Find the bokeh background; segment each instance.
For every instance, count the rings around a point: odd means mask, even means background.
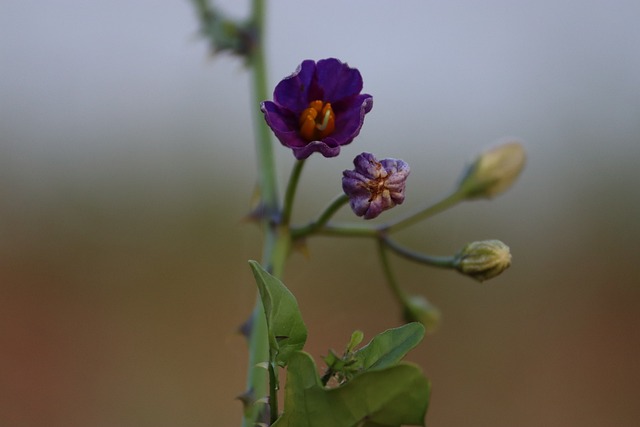
[[[373,1],[369,0],[308,2],[281,0],[269,3],[267,45],[271,88],[306,58],[338,57],[359,68],[376,103],[358,139],[333,160],[312,156],[305,170],[295,216],[299,222],[318,212],[340,189],[340,174],[361,151],[405,159],[413,166],[406,204],[385,218],[438,199],[453,187],[465,163],[502,136],[521,136],[528,152],[527,169],[511,191],[493,201],[464,204],[398,236],[404,244],[436,254],[450,254],[469,241],[496,237],[510,244],[515,263],[503,276],[481,285],[455,273],[433,270],[394,259],[401,281],[410,292],[425,295],[444,312],[440,329],[410,355],[433,381],[433,395],[427,421],[430,426],[634,426],[639,424],[640,340],[640,194],[637,170],[640,156],[640,4],[636,1]],[[239,60],[223,55],[210,57],[189,1],[5,0],[0,3],[0,425],[9,427],[152,426],[238,426],[241,406],[234,399],[245,387],[246,345],[235,330],[250,312],[256,292],[246,261],[260,257],[260,232],[244,222],[256,176],[249,77]],[[353,329],[360,328],[369,336],[399,324],[399,313],[386,289],[371,242],[318,238],[310,242],[310,258],[293,255],[284,280],[297,296],[310,332],[308,351],[320,358],[329,348],[342,349]],[[278,145],[276,151],[281,180],[288,176],[293,156]],[[249,3],[228,0],[217,3],[235,17],[245,16]],[[338,219],[354,220],[347,208]]]

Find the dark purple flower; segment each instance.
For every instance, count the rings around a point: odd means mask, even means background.
[[[373,103],[371,95],[360,93],[362,89],[362,78],[359,71],[334,58],[328,58],[317,62],[310,60],[304,60],[293,74],[279,82],[274,91],[273,101],[264,101],[261,106],[266,122],[283,145],[292,149],[296,159],[305,159],[315,152],[319,152],[326,157],[334,157],[339,154],[341,146],[349,144],[359,133],[363,123],[365,114],[371,110]]]
[[[410,171],[409,165],[402,160],[392,159],[383,159],[379,163],[371,153],[362,153],[354,159],[355,170],[347,170],[343,172],[342,185],[344,192],[349,198],[350,206],[356,215],[369,219],[375,218],[383,211],[391,208],[404,202],[405,183]]]

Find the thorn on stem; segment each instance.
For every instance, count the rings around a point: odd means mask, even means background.
[[[249,318],[238,328],[238,332],[242,335],[248,340],[251,334],[253,327],[254,318],[253,314],[249,316]]]
[[[255,397],[254,393],[253,388],[251,388],[236,397],[236,398],[241,401],[245,410],[255,402]]]

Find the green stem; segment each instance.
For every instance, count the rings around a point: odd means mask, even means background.
[[[258,177],[261,201],[265,214],[263,221],[264,239],[262,254],[262,265],[273,274],[280,277],[283,271],[290,244],[290,236],[287,229],[277,226],[274,221],[277,217],[279,209],[275,162],[270,131],[266,124],[258,107],[260,103],[268,98],[266,64],[264,50],[264,35],[266,8],[265,0],[252,0],[251,19],[255,40],[249,58],[252,73],[254,125],[256,132],[256,146]],[[269,347],[266,320],[263,306],[258,295],[252,315],[252,325],[249,335],[249,361],[247,387],[254,401],[259,401],[268,395],[272,396],[271,403],[272,418],[278,416],[275,381],[268,381],[275,373],[264,369],[265,363],[269,364]],[[253,427],[260,421],[259,417],[264,409],[262,405],[256,404],[245,407],[242,427]]]
[[[387,237],[384,237],[379,240],[386,246],[397,254],[405,258],[419,263],[441,268],[455,268],[455,257],[451,256],[431,256],[426,254],[418,253],[402,246],[393,240]]]
[[[381,263],[382,268],[388,284],[393,294],[401,305],[405,308],[408,304],[408,299],[407,295],[399,286],[396,278],[392,270],[386,248],[382,238],[378,239],[378,251]]]
[[[275,363],[269,363],[269,380],[271,387],[269,400],[270,412],[270,424],[274,424],[278,417],[278,398],[277,394],[278,384],[277,370],[278,368]]]
[[[388,233],[398,231],[423,220],[449,208],[464,200],[465,196],[463,193],[456,191],[438,202],[404,218],[396,221],[388,225],[381,227],[381,230],[388,232]]]
[[[346,194],[341,194],[332,201],[318,217],[318,219],[302,227],[292,230],[292,238],[294,239],[302,238],[318,231],[325,226],[332,216],[343,206],[350,200]]]
[[[286,190],[281,221],[282,224],[287,225],[290,223],[297,186],[299,182],[299,179],[305,163],[305,159],[301,160],[297,160],[294,164]]]
[[[246,27],[250,37],[246,59],[251,71],[253,99],[253,119],[256,136],[257,169],[258,173],[257,179],[260,197],[260,207],[263,214],[261,223],[264,234],[261,263],[268,271],[279,277],[283,274],[284,264],[290,249],[291,237],[287,226],[280,226],[278,217],[280,210],[276,172],[271,133],[264,120],[259,108],[260,103],[268,98],[266,65],[264,49],[266,6],[266,0],[252,0],[251,13]],[[269,368],[269,347],[266,320],[263,306],[258,295],[250,320],[250,327],[248,331],[249,360],[248,365],[247,391],[243,395],[243,399],[246,403],[242,423],[243,427],[253,427],[260,422],[267,422],[260,418],[266,409],[262,403],[267,395],[271,396],[270,402],[272,413],[272,422],[278,416],[277,391],[277,369]],[[214,9],[207,0],[192,0],[204,29],[209,25]]]
[[[267,376],[268,372],[264,369],[265,364],[268,360],[268,346],[266,320],[262,303],[258,297],[251,316],[251,325],[248,338],[249,352],[247,387],[247,393],[249,398],[243,414],[243,427],[253,427],[259,418],[262,408],[260,404],[254,403],[259,399],[267,395]]]
[[[208,6],[208,2],[204,0],[193,0],[193,2],[196,8],[198,16],[201,22],[201,23],[205,23],[210,13],[210,10]]]
[[[265,0],[253,0],[252,5],[251,23],[254,30],[255,42],[250,53],[249,60],[252,72],[254,103],[254,125],[256,129],[256,144],[258,167],[258,179],[261,197],[268,218],[273,218],[279,210],[278,201],[276,172],[271,133],[258,107],[260,103],[268,98],[266,64],[264,51],[265,5]]]
[[[247,386],[253,401],[261,401],[265,396],[270,396],[269,403],[272,420],[278,416],[277,401],[277,371],[273,371],[270,361],[269,352],[268,334],[265,313],[262,303],[258,294],[252,316],[252,325],[249,336],[249,356]],[[268,226],[263,247],[262,265],[276,277],[282,277],[285,262],[290,251],[291,238],[287,227],[272,225]],[[249,405],[245,408],[242,427],[254,427],[260,421],[260,417],[265,407],[261,404]]]
[[[380,232],[376,229],[369,226],[354,224],[347,225],[343,224],[328,224],[318,230],[318,234],[340,237],[363,237],[374,238],[378,237]]]
[[[321,384],[324,386],[326,386],[329,381],[334,374],[335,372],[330,366],[325,372],[321,378]]]
[[[293,239],[301,238],[314,233],[339,237],[369,237],[378,238],[381,234],[385,234],[398,231],[425,219],[449,208],[455,205],[466,198],[463,193],[455,192],[440,201],[406,217],[388,224],[376,227],[365,225],[328,224],[328,221],[335,212],[344,204],[348,201],[348,196],[342,195],[335,199],[316,221],[299,228],[292,230]]]

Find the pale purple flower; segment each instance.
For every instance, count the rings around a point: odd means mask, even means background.
[[[376,158],[370,153],[362,153],[354,159],[355,170],[347,170],[343,172],[342,185],[344,192],[349,198],[350,206],[356,215],[369,219],[377,217],[380,213],[397,205],[403,203],[405,197],[404,193],[406,180],[410,172],[409,166],[406,162],[396,159],[384,159],[378,162]]]

